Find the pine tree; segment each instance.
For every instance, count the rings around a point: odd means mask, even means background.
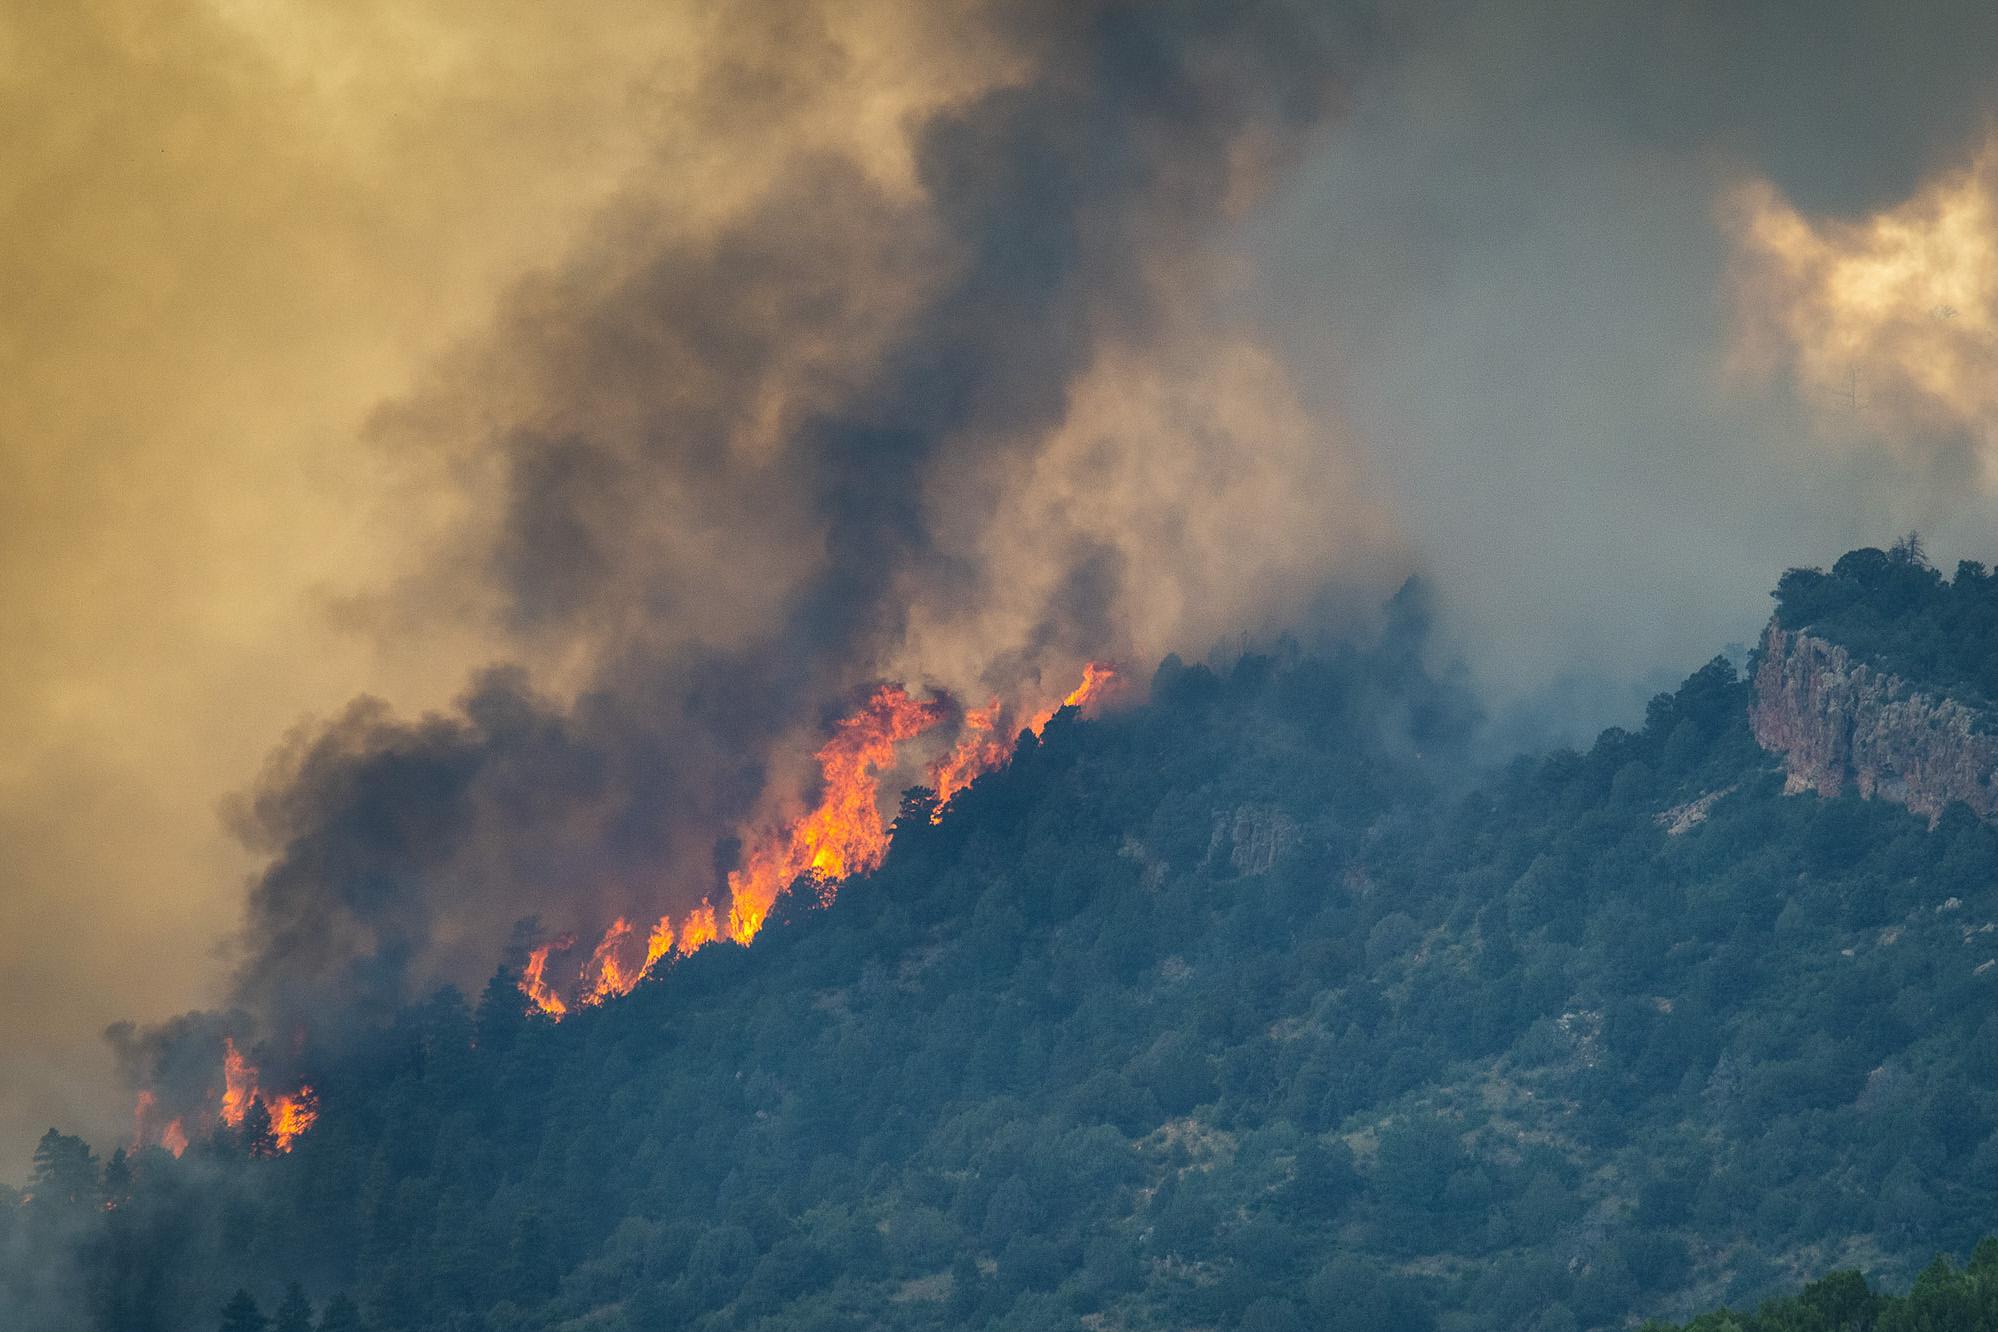
[[[951,1271],[952,1278],[948,1306],[952,1318],[960,1323],[969,1323],[983,1299],[983,1279],[972,1253],[960,1249],[953,1263]]]
[[[524,1021],[526,1002],[518,987],[518,967],[503,965],[485,985],[474,1018],[474,1040],[478,1049],[489,1054],[496,1054],[510,1047]]]
[[[268,1106],[262,1096],[253,1096],[243,1118],[240,1132],[243,1151],[253,1157],[270,1157],[276,1155],[278,1150]]]
[[[271,1332],[312,1332],[312,1313],[310,1304],[301,1286],[295,1281],[288,1285],[283,1298],[271,1322]]]
[[[126,1152],[122,1146],[116,1149],[106,1164],[103,1174],[102,1193],[106,1204],[114,1206],[129,1199],[132,1191],[132,1173]]]
[[[97,1200],[100,1189],[99,1172],[94,1154],[82,1139],[61,1134],[51,1127],[39,1141],[33,1156],[32,1196],[37,1202],[71,1204]]]
[[[248,1289],[239,1289],[222,1308],[219,1325],[220,1332],[267,1332],[268,1323]]]
[[[316,1332],[364,1332],[364,1325],[359,1308],[348,1295],[341,1293],[330,1298],[323,1311]]]

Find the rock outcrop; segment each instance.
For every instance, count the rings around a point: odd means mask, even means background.
[[[1772,622],[1764,637],[1754,681],[1750,719],[1756,741],[1785,760],[1788,791],[1837,795],[1850,787],[1863,797],[1893,800],[1935,821],[1950,803],[1962,802],[1983,819],[1998,813],[1998,716],[1855,659],[1845,648],[1802,631],[1787,631]]]
[[[1297,825],[1289,815],[1275,809],[1245,805],[1230,812],[1217,814],[1207,858],[1211,864],[1224,856],[1237,875],[1251,877],[1267,873],[1277,861],[1297,840]]]
[[[1667,809],[1654,816],[1654,822],[1665,830],[1667,836],[1682,836],[1707,820],[1714,805],[1738,789],[1735,784],[1706,793],[1693,800]]]

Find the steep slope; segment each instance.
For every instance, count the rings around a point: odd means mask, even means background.
[[[1419,643],[1397,637],[1323,658],[1247,659],[1224,675],[1168,661],[1143,708],[1090,723],[1063,716],[933,825],[920,794],[906,808],[886,864],[822,911],[796,895],[751,949],[707,949],[621,1000],[555,1024],[528,1014],[505,969],[474,1008],[445,992],[321,1077],[322,1121],[288,1156],[251,1160],[226,1133],[176,1159],[154,1150],[104,1171],[57,1138],[25,1205],[0,1208],[0,1308],[33,1311],[35,1327],[200,1327],[239,1284],[270,1309],[293,1279],[316,1301],[348,1291],[379,1332],[479,1329],[1228,1327],[1574,1328],[1751,1300],[1842,1263],[1903,1283],[1938,1249],[1967,1250],[1998,1202],[1998,831],[1953,813],[1934,824],[1883,802],[1789,797],[1748,727],[1749,687],[1719,660],[1586,752],[1523,759],[1468,791],[1459,786],[1468,704],[1419,668]]]
[[[1998,709],[1992,701],[1998,650],[1998,582],[1979,565],[1965,562],[1948,583],[1924,562],[1913,538],[1890,551],[1860,550],[1843,557],[1831,571],[1790,570],[1777,589],[1778,608],[1759,647],[1750,722],[1759,743],[1784,757],[1790,790],[1836,795],[1850,787],[1862,797],[1893,800],[1934,821],[1951,803],[1962,803],[1982,818],[1998,813]]]
[[[1772,623],[1761,641],[1751,721],[1758,743],[1784,757],[1791,793],[1808,790],[1835,797],[1849,786],[1864,798],[1891,799],[1934,821],[1951,803],[1962,803],[1983,819],[1998,813],[1998,730],[1992,729],[1993,714],[1858,661],[1846,648],[1802,631],[1787,631]]]

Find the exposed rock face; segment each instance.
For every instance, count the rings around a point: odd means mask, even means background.
[[[1855,659],[1845,648],[1802,632],[1785,631],[1772,622],[1762,641],[1750,718],[1757,742],[1785,758],[1787,791],[1838,795],[1850,784],[1862,797],[1893,800],[1934,821],[1951,802],[1962,802],[1984,819],[1998,813],[1998,717],[1940,693],[1925,692],[1904,679]]]
[[[1665,810],[1654,816],[1654,822],[1665,829],[1667,836],[1681,836],[1705,821],[1716,803],[1734,792],[1738,786],[1731,785],[1722,789],[1706,793],[1696,799]]]
[[[1290,816],[1278,810],[1245,805],[1229,813],[1217,814],[1208,854],[1210,862],[1225,854],[1236,874],[1246,877],[1267,873],[1283,853],[1297,840],[1297,826]]]

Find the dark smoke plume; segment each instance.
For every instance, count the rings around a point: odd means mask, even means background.
[[[1282,492],[1334,534],[1358,507],[1302,418],[1283,415],[1281,376],[1212,316],[1213,238],[1329,118],[1354,38],[1310,4],[998,4],[976,15],[976,36],[1015,74],[913,130],[914,192],[896,193],[847,160],[811,153],[786,164],[773,186],[712,232],[689,234],[634,203],[606,219],[582,254],[519,292],[489,338],[440,369],[427,392],[380,415],[383,444],[431,462],[463,492],[468,517],[439,561],[373,612],[391,633],[397,618],[487,613],[509,628],[528,660],[561,663],[570,688],[543,693],[518,666],[487,671],[449,713],[404,720],[369,700],[292,739],[233,813],[243,838],[270,860],[251,892],[235,995],[265,1036],[377,1017],[443,978],[475,983],[498,962],[515,921],[535,915],[551,929],[600,927],[614,912],[678,909],[719,888],[740,822],[804,781],[795,764],[869,680],[889,675],[960,694],[1016,688],[1093,656],[1158,655],[1240,627],[1242,609],[1321,592],[1332,538],[1253,537],[1248,527],[1275,525],[1261,494]],[[1255,412],[1145,437],[1092,420],[1170,418],[1181,366],[1220,407]],[[735,69],[717,99],[797,96]],[[801,20],[791,39],[835,65],[826,35]],[[1354,548],[1386,548],[1373,529]]]

